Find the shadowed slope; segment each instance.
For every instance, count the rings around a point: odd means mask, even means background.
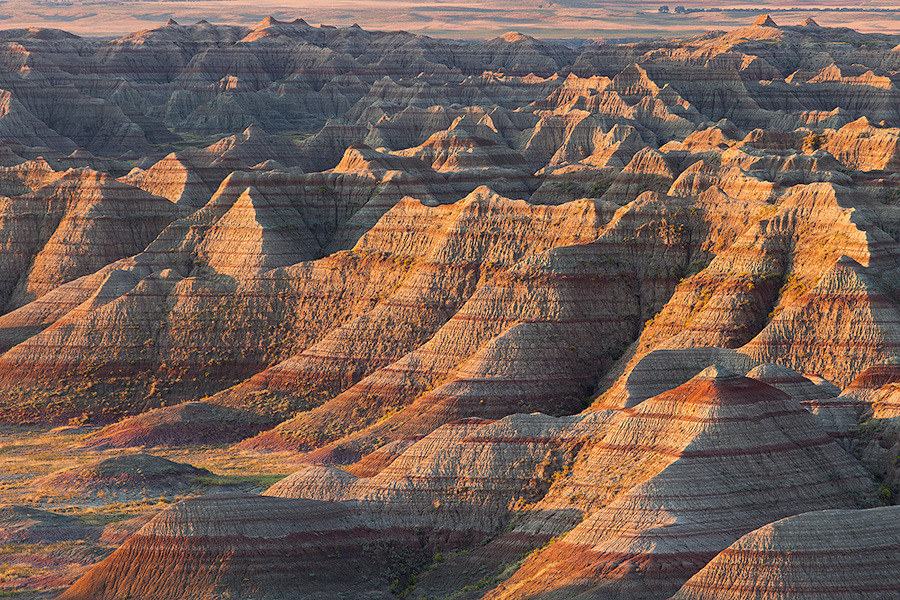
[[[872,480],[815,423],[812,417],[788,396],[762,383],[730,374],[722,368],[710,367],[687,383],[624,411],[599,441],[587,444],[571,474],[551,489],[541,506],[578,494],[601,506],[556,543],[529,558],[517,573],[491,593],[488,598],[629,598],[638,595],[664,599],[722,549],[756,526],[801,510],[825,506],[852,508],[862,499],[872,499]],[[598,503],[596,478],[608,481],[613,472],[628,473],[622,462],[643,469],[643,476],[608,503]]]
[[[900,575],[890,566],[900,561],[900,531],[897,507],[886,507],[860,511],[832,510],[813,512],[787,518],[765,526],[744,536],[718,555],[675,594],[671,600],[724,600],[754,598],[770,600],[828,600],[832,599],[885,600],[895,597],[900,585]]]
[[[411,532],[394,531],[389,542],[367,526],[365,514],[340,504],[269,497],[216,495],[185,501],[157,515],[119,548],[60,596],[60,600],[118,600],[124,596],[138,600],[180,600],[223,597],[260,600],[274,600],[288,597],[302,599],[327,599],[345,592],[373,600],[390,598],[391,577],[401,576],[417,561],[407,558],[410,549],[419,549],[420,543]]]
[[[214,405],[203,402],[190,402],[178,405],[152,410],[116,423],[88,436],[84,445],[93,449],[172,445],[177,446],[188,444],[216,444],[234,442],[250,436],[264,428],[266,422],[256,414],[228,407]]]

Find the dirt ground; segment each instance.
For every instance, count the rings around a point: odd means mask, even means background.
[[[0,529],[0,597],[33,600],[52,598],[118,546],[118,540],[110,541],[107,526],[157,512],[186,497],[217,492],[237,490],[258,493],[298,468],[298,455],[293,453],[259,454],[234,452],[229,446],[160,447],[149,449],[84,450],[81,443],[94,428],[21,428],[1,427],[0,432],[0,508],[13,505],[39,509],[79,519],[84,524],[75,535],[61,534],[59,540],[7,540]],[[42,487],[39,478],[60,471],[83,467],[100,460],[140,451],[206,469],[212,474],[198,478],[190,488],[176,493],[160,493],[131,485],[116,492],[83,490],[58,491]]]

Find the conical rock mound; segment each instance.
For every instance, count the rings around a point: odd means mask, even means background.
[[[768,600],[834,600],[852,598],[859,600],[887,600],[895,596],[900,586],[900,572],[889,567],[900,560],[900,508],[893,506],[866,510],[829,510],[807,513],[774,522],[744,536],[718,555],[678,591],[670,600],[743,600],[749,598],[764,598]]]
[[[549,499],[561,501],[582,490],[591,477],[604,477],[606,481],[635,482],[589,516],[559,541],[530,557],[516,574],[486,597],[490,598],[530,598],[562,589],[571,597],[667,597],[717,553],[757,526],[802,510],[824,507],[855,508],[859,495],[872,499],[872,482],[856,462],[833,442],[798,403],[774,388],[748,378],[736,376],[721,367],[711,366],[682,386],[645,401],[610,422],[600,440],[588,443],[571,475],[549,493],[541,506],[549,509]],[[627,459],[631,472],[620,465]]]
[[[847,385],[855,375],[887,354],[893,354],[900,345],[900,314],[887,296],[882,286],[858,262],[844,255],[835,262],[810,292],[773,319],[766,328],[743,348],[742,352],[761,362],[776,362],[783,365],[802,365],[808,371],[818,373],[841,386]],[[840,361],[833,360],[834,356],[841,356]]]
[[[275,206],[268,202],[257,189],[248,187],[228,211],[207,233],[197,252],[206,259],[210,267],[221,273],[236,276],[246,275],[296,263],[309,258],[318,246],[299,214],[289,206]]]
[[[129,454],[105,459],[80,467],[75,467],[41,478],[34,483],[35,488],[89,493],[104,492],[111,492],[141,493],[182,491],[195,485],[199,477],[212,476],[209,471],[148,454]]]
[[[398,531],[390,541],[372,534],[361,512],[336,503],[255,496],[212,495],[179,503],[157,515],[106,559],[97,565],[60,596],[60,600],[117,600],[124,597],[160,600],[180,600],[221,597],[249,600],[277,600],[285,597],[307,600],[335,597],[342,592],[376,600],[390,599],[391,567],[404,570],[403,556],[418,545],[411,535]]]
[[[777,25],[768,14],[762,14],[754,21],[753,25],[757,26],[766,27],[778,27]]]
[[[164,197],[177,204],[192,207],[200,207],[210,198],[211,192],[197,171],[192,165],[177,154],[172,153],[145,170],[135,169],[120,180],[158,196]]]

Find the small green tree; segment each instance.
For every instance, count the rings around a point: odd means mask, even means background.
[[[825,144],[826,140],[825,136],[819,133],[811,133],[805,137],[803,143],[803,149],[815,151],[821,148]]]
[[[663,5],[658,8],[658,12],[661,13],[669,13],[669,6],[667,5]]]

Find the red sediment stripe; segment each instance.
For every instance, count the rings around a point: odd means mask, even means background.
[[[486,419],[475,417],[470,417],[452,421],[444,424],[448,426],[469,426],[467,425],[477,426],[491,424],[497,422],[497,419]],[[417,435],[419,436],[408,436],[402,439],[420,439],[425,436]]]
[[[722,556],[732,560],[740,560],[758,558],[763,558],[768,560],[780,558],[815,558],[833,556],[840,556],[851,550],[838,549],[820,550],[795,550],[791,549],[781,550],[761,550],[728,548],[720,552]],[[900,551],[900,540],[894,540],[883,545],[852,549],[854,559],[864,554],[871,554],[877,556],[886,556],[893,551]]]
[[[593,445],[594,449],[626,453],[645,452],[659,454],[676,458],[708,458],[731,457],[768,454],[796,451],[801,449],[828,445],[835,443],[831,437],[747,448],[719,448],[708,450],[679,450],[661,447],[635,444],[623,445],[600,443]]]
[[[835,401],[827,400],[808,400],[799,402],[801,405],[813,408],[861,408],[866,405],[858,401],[852,400]]]
[[[823,348],[830,348],[871,349],[877,349],[882,351],[895,348],[900,348],[900,342],[883,341],[875,344],[856,343],[850,340],[840,341],[833,343],[821,339],[809,340],[798,340],[793,338],[790,340],[767,339],[758,345],[769,347],[815,347],[819,352],[823,352]]]
[[[807,410],[800,409],[796,410],[788,410],[776,411],[738,417],[714,417],[708,418],[689,415],[677,415],[669,413],[638,412],[631,415],[636,418],[655,419],[679,422],[704,423],[714,424],[717,423],[731,423],[756,422],[765,419],[807,414]]]
[[[649,566],[649,572],[666,572],[672,570],[672,566],[681,566],[685,571],[695,572],[697,565],[705,565],[716,556],[717,552],[708,552],[694,551],[663,553],[631,553],[597,552],[591,550],[584,546],[563,542],[559,542],[552,547],[551,553],[558,556],[562,555],[568,557],[574,554],[580,557],[589,556],[584,562],[590,562],[585,566],[601,567],[607,564],[617,564],[625,562],[632,562],[641,566],[641,570],[646,573]]]
[[[443,385],[464,384],[479,384],[498,385],[506,387],[522,384],[529,386],[544,385],[555,383],[568,383],[572,385],[579,383],[574,374],[567,373],[539,378],[518,378],[496,377],[467,377],[463,374],[457,379],[449,380]],[[515,399],[527,399],[544,398],[548,396],[546,392],[534,397],[524,396],[519,391],[514,391],[512,395]],[[491,359],[483,362],[508,364],[512,361],[502,358]],[[569,386],[558,391],[564,393],[569,393]],[[478,396],[479,399],[497,396]],[[433,393],[428,395],[440,396],[439,394]],[[464,397],[460,400],[468,399]]]
[[[874,389],[882,387],[890,383],[900,382],[900,365],[873,365],[855,378],[848,387],[849,389],[870,388]]]

